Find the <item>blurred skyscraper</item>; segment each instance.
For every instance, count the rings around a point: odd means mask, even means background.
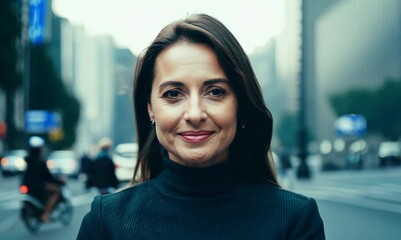
[[[127,49],[121,49],[116,46],[111,36],[107,35],[100,35],[92,36],[87,33],[83,26],[73,25],[67,20],[54,15],[52,28],[53,34],[51,45],[51,54],[66,87],[76,95],[80,101],[81,105],[80,121],[78,128],[77,141],[74,148],[79,152],[88,151],[93,144],[97,143],[99,139],[105,136],[112,138],[116,142],[120,142],[127,139],[134,140],[134,130],[132,106],[129,106],[131,93],[127,88],[122,96],[122,90],[131,84],[135,56]],[[129,108],[121,110],[121,105]],[[128,127],[125,129],[119,129],[124,126]],[[115,111],[116,107],[121,111]],[[121,133],[116,135],[116,131]]]
[[[295,112],[299,111],[299,89],[300,57],[303,53],[306,61],[304,66],[306,90],[306,121],[307,129],[314,138],[319,142],[325,139],[334,140],[336,136],[334,125],[336,117],[329,103],[329,96],[336,93],[341,93],[354,88],[377,88],[388,78],[401,78],[401,1],[395,0],[323,0],[319,1],[307,0],[286,0],[286,27],[281,35],[271,40],[269,53],[265,53],[265,69],[256,65],[255,71],[264,86],[268,105],[279,105],[279,107],[271,107],[279,113],[274,116],[277,121],[283,111]],[[305,20],[305,39],[301,39],[301,17]],[[301,53],[301,44],[305,44],[305,52]],[[275,60],[274,64],[270,62],[272,53]],[[277,72],[268,74],[266,68]],[[270,97],[279,95],[276,101]],[[304,4],[304,13],[300,8]]]

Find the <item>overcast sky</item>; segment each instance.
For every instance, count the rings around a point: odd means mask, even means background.
[[[65,17],[70,20],[73,24],[84,24],[87,34],[110,34],[118,46],[130,48],[133,53],[137,54],[147,47],[161,29],[161,28],[175,20],[183,18],[192,13],[206,13],[217,18],[224,23],[236,37],[247,53],[252,53],[255,48],[262,46],[267,42],[270,37],[279,34],[285,27],[283,0],[53,0],[53,10],[60,16]]]

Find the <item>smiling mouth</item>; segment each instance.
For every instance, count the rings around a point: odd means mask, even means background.
[[[210,138],[210,136],[212,136],[214,132],[212,131],[187,131],[189,132],[184,132],[178,135],[186,142],[193,143],[199,143],[204,141]]]

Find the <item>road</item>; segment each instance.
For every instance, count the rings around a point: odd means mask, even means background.
[[[327,239],[333,240],[348,239],[356,239],[373,240],[382,239],[391,240],[400,239],[401,233],[401,167],[395,168],[379,169],[373,170],[329,172],[315,174],[312,180],[304,181],[296,181],[293,177],[287,187],[291,190],[308,196],[313,197],[317,200],[320,212],[324,222]]]
[[[304,181],[298,181],[292,178],[286,186],[290,190],[313,197],[317,200],[320,212],[325,225],[326,236],[328,240],[359,239],[369,240],[384,239],[389,240],[398,239],[401,234],[401,168],[355,171],[345,171],[322,173],[315,174],[312,180]],[[22,239],[26,240],[33,239],[49,239],[56,240],[75,239],[83,216],[89,210],[91,201],[97,193],[92,191],[88,192],[84,191],[83,184],[77,180],[70,180],[69,185],[73,195],[74,217],[70,226],[65,227],[57,223],[45,225],[34,235],[30,234],[24,227],[19,217],[20,197],[18,191],[19,177],[0,178],[0,233],[1,239],[17,240]]]
[[[21,197],[18,191],[18,187],[20,181],[18,176],[0,178],[0,233],[1,239],[17,240],[22,239],[26,240],[31,239],[49,239],[56,240],[75,239],[84,214],[89,210],[91,201],[96,194],[94,191],[86,192],[83,187],[83,183],[77,180],[72,179],[68,180],[68,185],[71,190],[73,196],[72,201],[74,208],[74,213],[71,225],[66,227],[58,223],[45,224],[41,226],[39,232],[33,235],[27,231],[19,217],[19,210],[21,202],[20,201]]]

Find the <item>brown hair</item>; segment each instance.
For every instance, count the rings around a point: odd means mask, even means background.
[[[165,48],[180,41],[206,44],[214,50],[220,63],[233,87],[238,100],[238,120],[246,124],[244,130],[239,123],[234,141],[230,146],[230,161],[235,161],[241,168],[246,176],[257,180],[268,181],[277,185],[277,179],[270,151],[273,121],[271,113],[266,106],[257,80],[246,54],[234,36],[219,20],[205,14],[195,14],[185,19],[167,25],[158,35],[148,48],[142,53],[137,62],[134,80],[134,92],[133,92],[138,145],[138,157],[134,175],[132,182],[139,177],[143,181],[154,178],[163,170],[162,157],[163,148],[158,141],[147,112],[147,105],[150,100],[150,96],[155,70],[155,63],[158,56]]]

